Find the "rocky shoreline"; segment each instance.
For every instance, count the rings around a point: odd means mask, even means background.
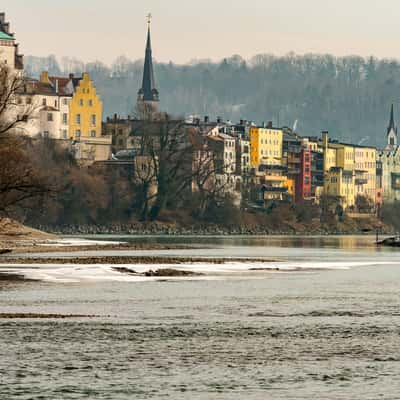
[[[147,224],[107,225],[99,225],[53,226],[40,226],[38,229],[58,235],[129,235],[152,236],[156,235],[187,236],[238,235],[254,236],[259,235],[289,235],[304,236],[327,235],[362,235],[375,233],[375,227],[371,226],[370,229],[357,230],[349,229],[332,229],[325,227],[321,227],[317,228],[313,227],[299,231],[292,227],[285,227],[288,229],[273,229],[263,226],[231,226],[205,225],[186,227],[156,223]],[[380,228],[380,234],[392,234],[394,230],[389,227]]]

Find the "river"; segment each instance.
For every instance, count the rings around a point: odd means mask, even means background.
[[[207,273],[203,277],[163,280],[138,280],[111,272],[111,266],[48,265],[41,267],[24,266],[0,270],[14,270],[41,281],[31,281],[0,283],[0,313],[42,313],[94,315],[94,318],[56,319],[0,319],[0,399],[11,399],[323,399],[398,399],[400,387],[400,263],[398,249],[376,248],[373,237],[347,237],[138,237],[111,237],[116,240],[167,242],[191,245],[187,250],[123,251],[117,255],[147,255],[213,257],[273,258],[270,271],[249,271],[250,263],[229,263],[224,267],[211,265],[189,266]],[[92,252],[77,252],[73,256],[86,256]],[[115,254],[115,250],[94,253]],[[71,256],[60,252],[61,257]]]

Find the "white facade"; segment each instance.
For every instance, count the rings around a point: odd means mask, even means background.
[[[15,53],[16,49],[14,45],[14,40],[0,40],[0,62],[1,64],[5,64],[8,66],[13,70],[15,69]]]
[[[18,101],[20,112],[29,109],[31,113],[30,117],[23,128],[21,133],[31,137],[41,136],[56,139],[68,139],[68,129],[69,107],[70,98],[56,95],[34,94],[21,94]]]
[[[382,163],[382,187],[383,203],[392,203],[396,201],[400,201],[400,147],[397,147],[397,149],[392,151],[384,151],[378,156]]]

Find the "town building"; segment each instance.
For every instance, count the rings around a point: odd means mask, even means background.
[[[10,24],[6,20],[6,16],[4,12],[0,12],[0,64],[6,65],[13,71],[23,71],[23,56],[19,52],[19,46],[16,42],[14,35],[10,30]]]
[[[371,204],[371,210],[376,210],[377,188],[376,178],[377,168],[377,152],[375,148],[371,147],[350,144],[329,140],[328,133],[323,131],[322,140],[322,144],[324,155],[324,194],[337,200],[344,210],[355,207],[360,196],[366,199]]]
[[[111,152],[111,136],[102,135],[102,104],[93,82],[87,72],[78,78],[71,74],[67,77],[52,77],[46,72],[42,72],[40,80],[25,79],[23,88],[18,94],[18,106],[23,109],[31,108],[31,115],[22,128],[22,133],[28,136],[35,137],[39,136],[62,141],[64,145],[70,148],[77,160],[84,163],[89,163],[110,158]]]
[[[400,153],[397,134],[398,134],[397,127],[395,123],[394,108],[392,104],[390,115],[389,125],[387,129],[387,144],[384,150],[379,153],[379,160],[382,167],[382,195],[383,203],[392,203],[400,200]]]
[[[251,155],[250,160],[252,168],[256,169],[261,165],[282,165],[283,137],[283,130],[272,126],[272,121],[266,126],[259,127],[253,126],[250,129],[250,137]]]

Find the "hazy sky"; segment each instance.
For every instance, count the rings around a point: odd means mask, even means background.
[[[150,11],[153,15],[153,43],[154,57],[161,61],[187,62],[193,59],[210,58],[217,60],[237,53],[247,58],[259,53],[285,54],[291,50],[301,54],[311,52],[341,55],[353,54],[400,58],[400,0],[395,0],[106,0],[10,0],[2,2],[4,10],[24,54],[42,56],[52,54],[59,56],[75,56],[86,61],[100,60],[110,64],[119,54],[134,59],[143,58],[146,29],[145,16]]]

